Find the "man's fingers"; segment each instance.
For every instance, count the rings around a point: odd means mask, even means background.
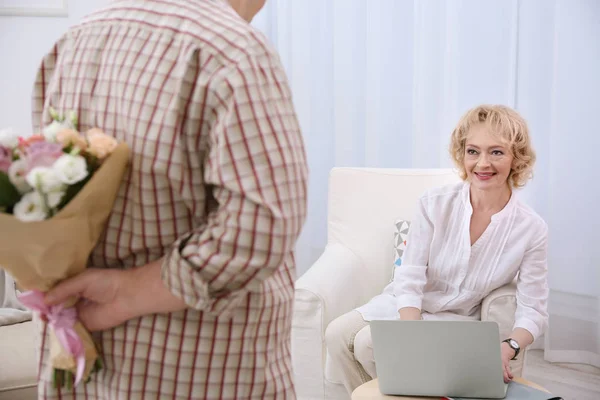
[[[79,320],[87,330],[91,332],[109,329],[123,323],[127,318],[122,317],[115,309],[113,305],[101,304],[90,301],[79,301],[76,306]]]
[[[62,303],[72,297],[79,296],[87,287],[91,278],[89,272],[85,271],[80,274],[61,282],[47,292],[45,296],[45,301],[47,305],[54,305]]]
[[[95,304],[97,303],[83,301],[77,304],[78,317],[79,321],[83,324],[86,329],[91,332],[103,329],[104,327],[99,324],[100,318],[98,317],[102,317],[102,312],[101,305]],[[104,313],[104,317],[106,317],[106,313]]]

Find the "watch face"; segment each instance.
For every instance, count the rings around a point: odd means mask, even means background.
[[[509,345],[510,343],[511,347],[516,348],[514,349],[519,348],[519,344],[514,340],[511,339]]]

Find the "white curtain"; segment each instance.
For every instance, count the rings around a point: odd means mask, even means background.
[[[266,33],[280,53],[289,77],[306,143],[311,173],[308,220],[298,246],[299,274],[303,273],[320,254],[326,244],[327,182],[329,170],[335,166],[422,168],[449,167],[447,148],[450,131],[464,110],[481,103],[501,103],[517,108],[529,122],[538,156],[535,178],[522,193],[528,203],[542,215],[550,226],[549,276],[552,292],[550,302],[550,328],[545,340],[546,358],[552,361],[586,362],[600,367],[600,251],[598,227],[600,220],[600,136],[598,118],[600,111],[600,2],[596,0],[413,0],[270,0],[253,23]]]

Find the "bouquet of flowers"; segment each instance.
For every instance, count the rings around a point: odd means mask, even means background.
[[[129,153],[128,147],[94,127],[84,133],[77,131],[77,119],[73,112],[64,117],[50,109],[53,121],[41,134],[23,138],[6,131],[0,131],[0,234],[0,266],[13,276],[20,288],[28,290],[19,297],[24,305],[37,312],[50,327],[50,361],[54,372],[53,379],[55,387],[70,386],[88,378],[91,373],[101,367],[97,349],[89,333],[77,319],[74,299],[67,304],[49,307],[43,302],[43,293],[61,281],[82,271],[106,224],[128,163]]]

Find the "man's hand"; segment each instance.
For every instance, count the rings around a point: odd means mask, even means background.
[[[510,347],[507,342],[501,342],[501,357],[502,361],[504,378],[504,382],[506,383],[510,382],[513,378],[509,364],[510,360],[515,356],[515,350]]]
[[[59,283],[46,294],[45,300],[48,305],[52,305],[62,303],[72,298],[78,298],[76,306],[78,313],[78,318],[89,331],[93,331],[109,329],[119,325],[130,319],[149,314],[182,310],[186,308],[185,302],[171,294],[162,282],[160,275],[162,260],[158,260],[142,267],[126,270],[88,268],[78,275]]]
[[[117,326],[134,316],[133,310],[127,306],[131,305],[131,299],[127,298],[127,289],[130,271],[121,270],[88,268],[78,275],[61,282],[47,293],[45,299],[47,304],[52,305],[62,303],[72,298],[80,299],[76,304],[79,319],[89,331],[103,330]]]

